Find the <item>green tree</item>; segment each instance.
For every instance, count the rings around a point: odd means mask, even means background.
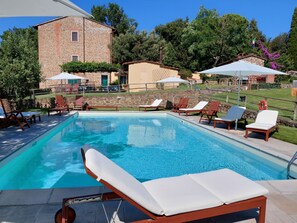
[[[216,50],[219,37],[219,30],[218,32],[219,24],[219,18],[218,14],[216,10],[208,10],[201,6],[199,12],[197,16],[185,29],[182,38],[182,44],[188,51],[190,58],[191,62],[187,65],[192,71],[199,70],[210,67],[214,66],[214,61],[217,54]]]
[[[189,25],[185,30],[183,37],[183,43],[185,48],[187,48],[192,58],[189,68],[193,71],[196,70],[200,70],[215,66],[222,62],[230,60],[237,56],[240,53],[244,52],[245,48],[249,45],[248,32],[249,22],[243,17],[239,15],[229,14],[219,17],[219,16],[216,10],[208,10],[203,7],[201,7],[197,16]]]
[[[112,56],[113,62],[121,64],[124,62],[139,60],[144,60],[159,61],[159,51],[160,47],[164,45],[164,42],[157,36],[152,32],[151,34],[146,34],[148,33],[144,31],[137,33],[133,34],[131,33],[121,34],[113,39],[112,50]]]
[[[125,14],[123,9],[120,6],[115,3],[109,3],[108,6],[102,5],[104,6],[93,6],[91,10],[91,12],[94,17],[96,21],[103,23],[116,29],[118,35],[120,34],[124,34],[127,32],[134,33],[138,25],[136,21],[134,19],[130,18]]]
[[[258,27],[257,22],[255,19],[252,19],[249,24],[247,33],[248,32],[247,36],[249,43],[244,50],[245,53],[253,53],[257,55],[261,55],[261,53],[260,49],[257,44],[258,41],[265,42],[266,42],[266,38],[264,34],[260,31]],[[255,42],[254,47],[252,43],[254,39]]]
[[[184,30],[188,25],[188,19],[184,20],[182,19],[178,19],[174,21],[166,24],[167,25],[160,25],[155,28],[155,32],[164,40],[166,41],[166,45],[164,46],[163,57],[163,63],[166,65],[181,68],[186,68],[188,65],[190,58],[188,54],[188,50],[182,46],[182,37]]]
[[[277,52],[281,55],[278,59],[277,61],[280,65],[281,70],[285,71],[290,70],[294,70],[294,67],[293,62],[289,54],[288,53],[288,45],[289,35],[288,33],[284,33],[282,34],[281,34],[276,37],[269,42],[269,47],[271,50],[271,52]]]
[[[288,53],[293,63],[293,69],[296,70],[297,70],[297,35],[297,6],[294,11],[291,23],[290,33],[289,34],[288,49]]]
[[[16,99],[17,101],[29,95],[30,94],[29,89],[38,87],[40,80],[40,67],[38,61],[38,49],[37,32],[34,28],[20,29],[15,28],[6,32],[1,36],[2,40],[0,47],[0,92],[3,97],[7,97]]]

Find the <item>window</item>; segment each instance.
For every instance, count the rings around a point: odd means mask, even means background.
[[[77,31],[73,31],[71,34],[72,42],[78,42],[78,32]]]
[[[75,55],[72,56],[72,61],[79,61],[79,56]]]

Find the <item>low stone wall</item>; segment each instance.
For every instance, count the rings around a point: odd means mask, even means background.
[[[188,107],[192,107],[196,105],[199,101],[204,100],[211,100],[211,95],[204,92],[201,95],[200,91],[190,90],[185,91],[163,92],[155,92],[141,93],[137,94],[135,93],[131,94],[127,93],[119,94],[113,93],[107,94],[103,94],[99,96],[86,96],[84,101],[89,105],[93,106],[116,105],[119,107],[132,108],[137,109],[139,105],[147,104],[151,104],[155,99],[159,98],[163,99],[162,105],[169,109],[170,109],[173,103],[177,103],[181,97],[188,97],[190,98]],[[38,99],[35,103],[41,107],[47,108],[50,107],[51,102],[52,99],[46,98],[48,99]],[[297,122],[292,121],[287,119],[279,118],[278,123],[288,126],[297,128]],[[246,110],[243,117],[250,119],[255,119],[257,115],[257,111]],[[71,108],[75,99],[75,95],[67,95],[66,100]],[[225,103],[221,103],[220,112],[227,112],[231,106],[231,105]]]

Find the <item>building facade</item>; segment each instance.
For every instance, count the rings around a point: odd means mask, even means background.
[[[77,17],[61,17],[35,26],[38,30],[38,39],[39,59],[43,80],[40,84],[40,88],[50,87],[50,86],[58,83],[54,81],[45,80],[45,79],[61,73],[61,69],[60,65],[70,61],[93,62],[104,62],[111,63],[111,52],[110,48],[112,43],[113,32],[113,28],[102,24],[87,18]],[[84,73],[76,74],[87,79],[90,84],[100,85],[104,82],[109,82],[108,77],[110,76],[106,73],[102,74],[100,73]]]
[[[176,84],[164,84],[161,86],[155,83],[159,80],[164,79],[170,77],[179,77],[178,72],[179,69],[177,68],[166,66],[158,62],[143,60],[135,61],[127,62],[122,65],[124,72],[119,79],[121,80],[121,83],[125,83],[129,85],[130,88],[129,91],[135,91],[133,92],[141,91],[145,91],[148,89],[157,89],[161,87],[165,88],[169,87],[170,88],[179,86]]]

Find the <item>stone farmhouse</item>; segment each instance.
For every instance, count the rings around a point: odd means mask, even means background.
[[[255,64],[260,66],[264,66],[265,59],[261,57],[254,54],[249,54],[245,55],[241,54],[242,55],[239,55],[231,62],[241,60]],[[247,82],[248,82],[247,84],[249,85],[257,83],[274,83],[275,79],[275,75],[264,75],[260,76],[249,76]]]
[[[72,61],[93,62],[104,62],[111,63],[111,52],[110,48],[112,41],[114,30],[113,28],[97,22],[91,19],[79,17],[62,17],[36,25],[35,28],[38,29],[38,38],[39,60],[41,67],[42,76],[44,80],[40,84],[40,88],[46,88],[60,83],[59,81],[55,81],[45,80],[45,79],[61,73],[61,64]],[[102,85],[107,85],[111,82],[109,73],[103,73],[100,72],[96,73],[75,73],[87,79],[89,84],[93,84],[97,86]]]

